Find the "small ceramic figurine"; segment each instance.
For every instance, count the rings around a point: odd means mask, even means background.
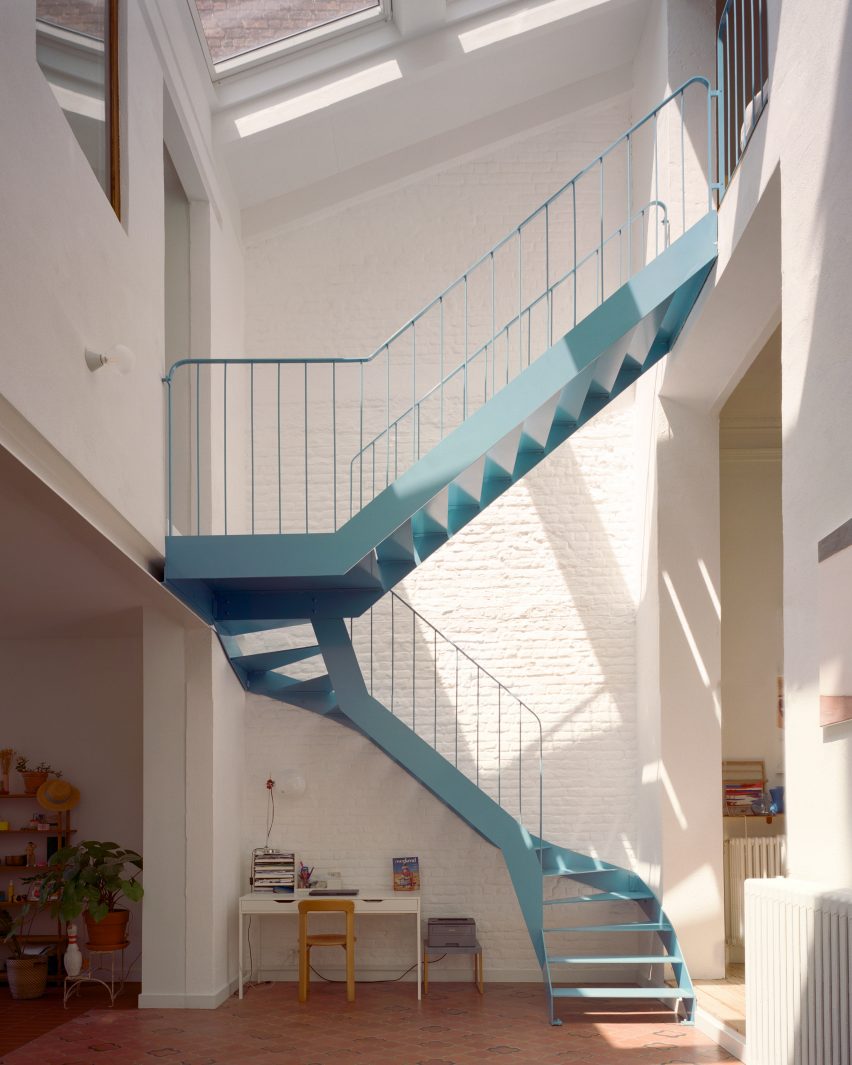
[[[69,924],[67,928],[68,946],[64,955],[64,965],[66,972],[69,977],[74,977],[78,976],[81,970],[83,961],[82,955],[77,944],[77,930],[75,924]]]

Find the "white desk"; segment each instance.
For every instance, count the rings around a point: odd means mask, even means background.
[[[361,890],[358,896],[325,896],[323,897],[355,902],[355,916],[408,916],[414,918],[414,933],[416,946],[417,998],[421,999],[421,972],[422,966],[420,920],[420,895],[416,892],[395,892]],[[295,896],[282,896],[271,893],[250,893],[239,898],[239,998],[243,999],[243,984],[244,972],[243,965],[244,943],[243,924],[244,916],[256,915],[263,916],[298,917],[298,901],[312,897],[306,892],[298,890]]]

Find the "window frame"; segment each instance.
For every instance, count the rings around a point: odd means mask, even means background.
[[[205,59],[211,79],[214,83],[229,77],[287,57],[291,54],[323,45],[332,40],[355,33],[380,23],[392,20],[392,0],[380,0],[376,8],[347,15],[311,29],[300,31],[289,37],[257,47],[230,58],[214,62],[210,52],[201,18],[194,0],[186,0]]]

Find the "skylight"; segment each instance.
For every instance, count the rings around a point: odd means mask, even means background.
[[[217,65],[279,43],[292,41],[303,36],[325,36],[325,32],[333,32],[336,28],[359,22],[382,9],[382,0],[194,0],[212,61]]]

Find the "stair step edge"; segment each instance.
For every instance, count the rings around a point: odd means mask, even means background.
[[[657,965],[682,963],[683,959],[680,954],[672,955],[636,955],[614,956],[563,956],[559,955],[547,956],[547,961],[552,964],[569,965],[602,965],[609,964],[624,965],[628,964]]]
[[[543,905],[548,906],[591,902],[614,901],[635,901],[655,898],[650,892],[601,892],[593,895],[574,896],[562,899],[545,900]]]
[[[660,922],[624,922],[604,925],[572,926],[543,928],[543,933],[572,933],[576,932],[583,933],[589,932],[593,933],[606,932],[637,932],[641,933],[656,932],[674,932],[672,924]]]
[[[613,998],[636,999],[682,999],[691,1002],[695,997],[693,993],[684,989],[668,987],[606,987],[572,988],[553,987],[551,993],[554,998]]]

